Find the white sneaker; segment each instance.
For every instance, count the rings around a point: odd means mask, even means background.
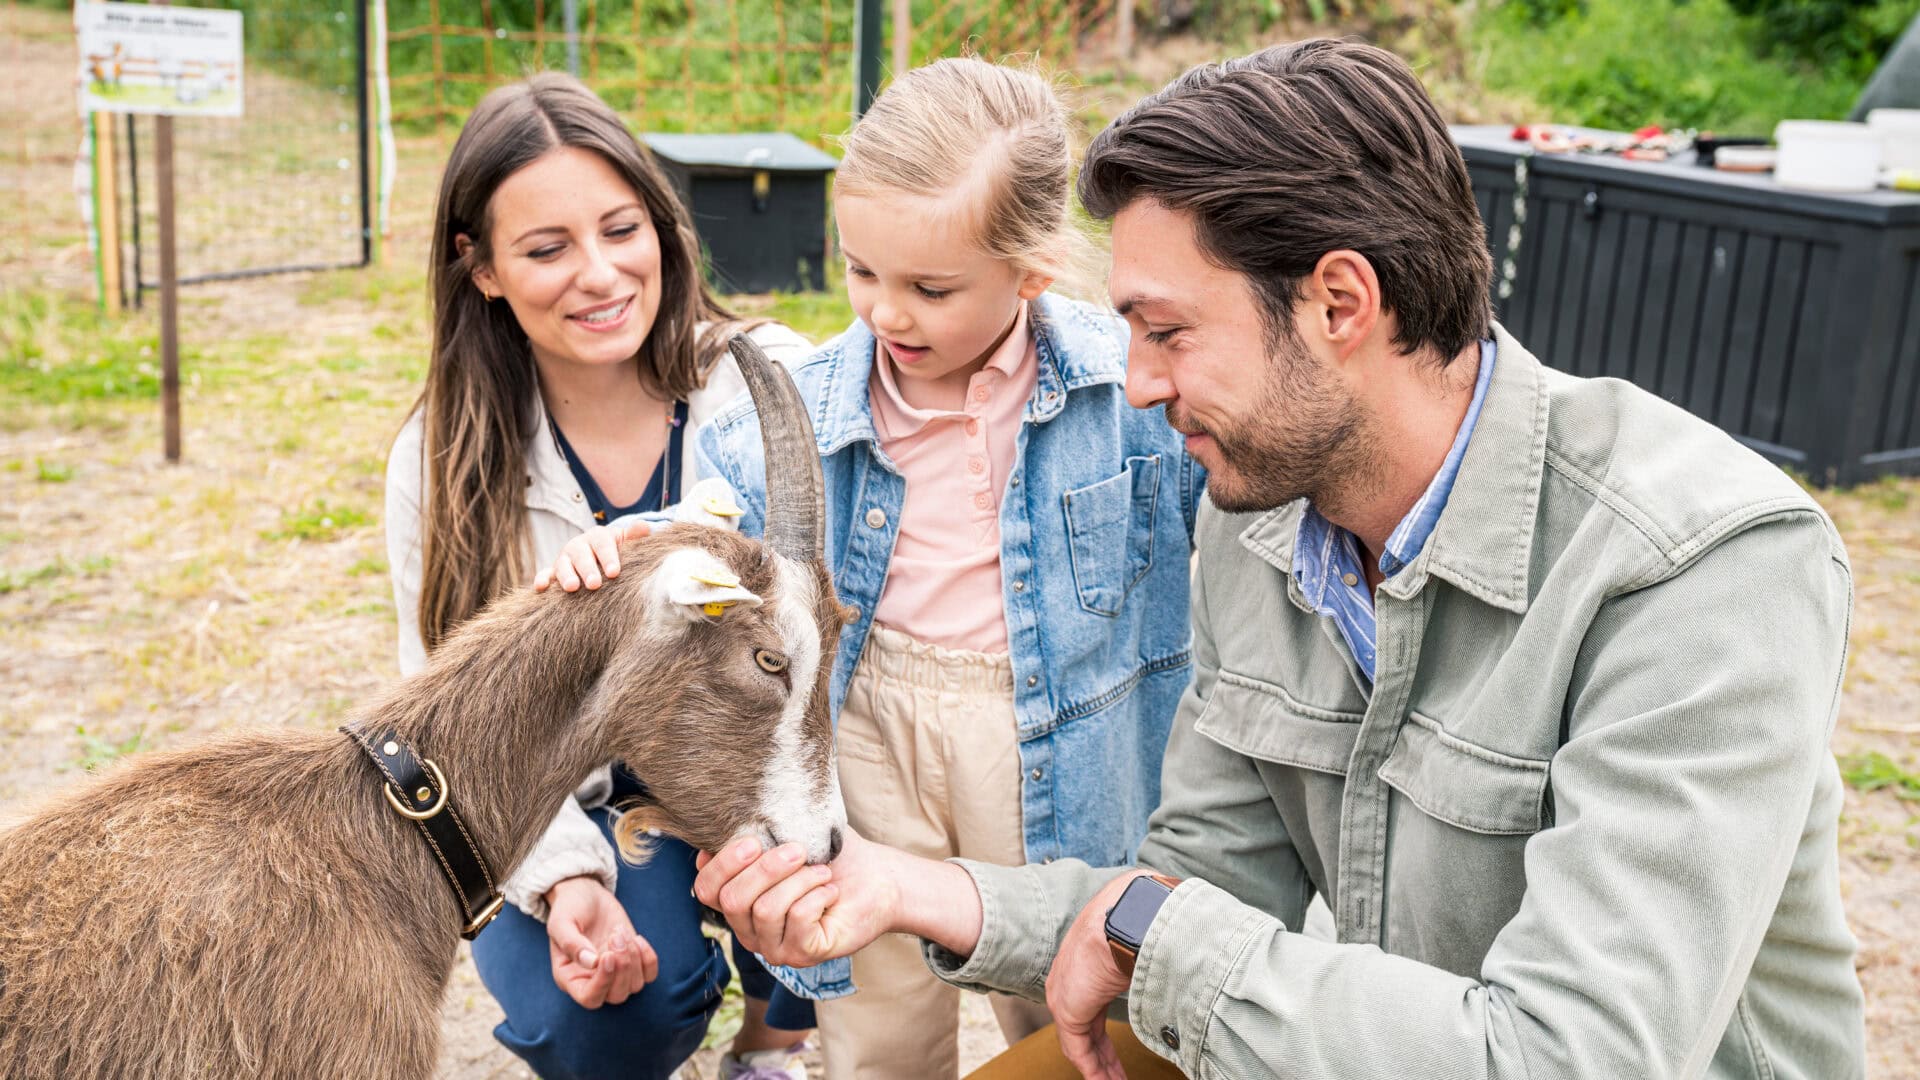
[[[801,1054],[806,1048],[805,1043],[790,1049],[772,1049],[750,1052],[738,1057],[729,1052],[720,1059],[719,1080],[808,1080],[809,1075]]]

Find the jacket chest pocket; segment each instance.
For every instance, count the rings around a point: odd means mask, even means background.
[[[1527,836],[1545,827],[1548,820],[1549,762],[1502,754],[1446,732],[1439,723],[1418,713],[1410,713],[1377,776],[1429,817],[1469,832],[1497,836]]]
[[[1152,566],[1155,513],[1160,480],[1159,456],[1126,458],[1125,470],[1116,476],[1064,493],[1063,500],[1072,569],[1080,604],[1087,611],[1106,616],[1117,616],[1127,595]]]
[[[1304,704],[1277,685],[1222,668],[1203,714],[1196,721],[1195,730],[1223,747],[1255,759],[1325,774],[1344,779],[1363,717],[1360,713],[1331,710]]]

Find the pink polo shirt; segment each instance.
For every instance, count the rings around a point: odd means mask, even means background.
[[[869,388],[874,425],[884,452],[905,479],[905,495],[888,576],[874,615],[875,620],[928,644],[991,653],[1008,651],[1007,631],[1001,597],[999,508],[1013,468],[1022,413],[1037,381],[1037,354],[1024,301],[1011,331],[984,367],[969,380],[961,409],[954,411],[918,409],[901,397],[894,363],[878,343]]]

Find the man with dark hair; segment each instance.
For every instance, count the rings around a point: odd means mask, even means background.
[[[1546,368],[1490,318],[1485,240],[1463,163],[1413,72],[1390,54],[1361,44],[1311,41],[1195,69],[1117,120],[1091,144],[1079,184],[1088,210],[1113,222],[1112,299],[1133,328],[1127,391],[1136,407],[1161,405],[1210,475],[1193,586],[1196,678],[1182,703],[1164,765],[1163,800],[1133,867],[1098,869],[1071,862],[1013,868],[920,860],[851,837],[829,873],[745,841],[711,859],[695,887],[757,952],[793,964],[846,953],[888,930],[920,935],[935,973],[959,986],[1047,998],[1065,1057],[1087,1076],[1115,1076],[1142,1044],[1193,1077],[1853,1078],[1864,1074],[1863,1005],[1839,894],[1835,833],[1842,791],[1828,747],[1847,644],[1852,582],[1841,540],[1815,502],[1778,471],[1713,427],[1623,382],[1577,379]],[[1337,942],[1297,933],[1316,893],[1333,909]],[[1132,1032],[1101,1020],[1121,997]],[[997,1075],[1053,1075],[1023,1059]]]

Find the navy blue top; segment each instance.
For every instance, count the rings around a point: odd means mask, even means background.
[[[595,480],[575,453],[557,423],[549,422],[557,444],[584,496],[596,522],[602,524],[630,514],[659,511],[678,502],[680,497],[680,471],[676,466],[681,459],[683,435],[688,417],[687,402],[675,402],[670,424],[668,444],[639,499],[625,507],[613,506]]]
[[[681,460],[683,436],[688,418],[687,402],[675,402],[670,424],[668,443],[640,498],[627,507],[614,507],[575,453],[558,425],[550,419],[550,426],[558,446],[585,498],[596,522],[602,524],[629,514],[658,511],[680,501],[680,471],[675,465]],[[647,786],[622,763],[616,763],[612,772],[613,786],[609,801],[616,804],[635,798],[645,799],[651,796]]]

